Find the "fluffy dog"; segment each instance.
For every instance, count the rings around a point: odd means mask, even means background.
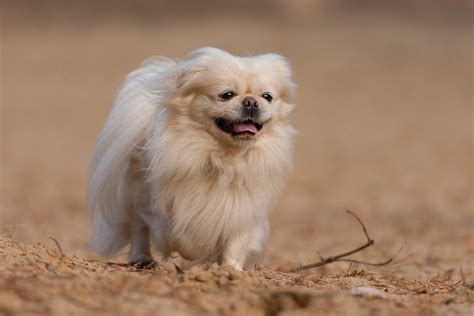
[[[88,203],[93,215],[92,245],[99,254],[110,256],[129,245],[129,264],[146,265],[153,262],[150,250],[150,240],[165,258],[174,252],[193,263],[211,261],[227,265],[239,270],[261,259],[266,243],[268,228],[267,219],[269,211],[275,203],[291,166],[295,130],[290,123],[289,118],[294,106],[291,102],[295,89],[289,64],[282,56],[271,54],[248,57],[236,57],[225,51],[214,48],[200,48],[180,62],[161,57],[151,58],[129,75],[117,95],[112,110],[98,139],[91,163],[88,193]]]

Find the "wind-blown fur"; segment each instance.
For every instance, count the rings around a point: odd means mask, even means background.
[[[273,54],[250,57],[235,57],[224,51],[213,48],[204,48],[194,52],[181,62],[162,58],[152,58],[129,75],[118,93],[111,112],[98,139],[91,163],[88,193],[88,204],[93,213],[92,244],[95,250],[103,255],[112,255],[130,244],[130,263],[150,261],[149,238],[164,257],[175,251],[188,260],[201,262],[209,260],[227,264],[238,269],[259,259],[264,250],[267,236],[267,216],[282,189],[284,178],[291,169],[293,129],[288,120],[293,107],[290,103],[294,88],[288,64],[284,58]],[[240,117],[243,96],[253,95],[259,102],[260,117],[263,127],[255,136],[242,138],[225,133],[217,127],[214,118],[221,117],[234,121]],[[220,100],[218,94],[227,89],[237,92],[231,101]],[[267,103],[260,95],[265,91],[270,91],[275,98]]]

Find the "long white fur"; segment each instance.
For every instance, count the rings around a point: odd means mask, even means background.
[[[99,137],[92,159],[88,192],[88,204],[93,212],[92,245],[98,253],[111,256],[131,243],[130,262],[151,260],[148,239],[152,239],[158,251],[166,257],[174,251],[190,261],[218,261],[238,269],[259,259],[264,250],[267,236],[267,217],[281,190],[285,177],[291,169],[293,129],[288,119],[293,107],[290,103],[294,88],[288,63],[278,55],[270,54],[253,57],[235,57],[224,51],[213,48],[204,48],[194,52],[184,60],[176,62],[165,58],[154,58],[129,75],[118,93],[111,112]],[[252,141],[241,142],[222,132],[214,125],[213,116],[234,118],[239,114],[239,99],[224,106],[212,96],[230,85],[242,95],[259,95],[264,89],[271,90],[275,97],[273,104],[261,104],[262,118],[268,122]]]

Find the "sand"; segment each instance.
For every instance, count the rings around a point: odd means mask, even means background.
[[[281,7],[264,12],[265,5],[248,5],[252,14],[199,7],[200,16],[175,6],[131,5],[10,5],[1,8],[1,94],[0,315],[35,314],[109,314],[176,315],[201,314],[294,315],[469,315],[473,309],[473,291],[468,288],[474,278],[473,197],[472,27],[464,9],[445,7],[429,10],[342,10],[324,6],[286,14]],[[152,54],[180,57],[199,46],[217,46],[241,55],[275,51],[288,57],[293,66],[299,93],[294,121],[298,131],[294,171],[270,220],[271,231],[267,255],[262,264],[241,273],[213,265],[177,272],[172,262],[164,262],[157,255],[158,265],[152,270],[139,270],[122,265],[126,257],[100,258],[89,251],[89,219],[84,200],[88,163],[95,139],[109,111],[114,93],[127,73]],[[375,262],[387,259],[404,245],[394,265],[375,267],[341,262],[298,273],[281,272],[291,267],[319,260],[318,253],[327,257],[362,245],[366,240],[356,221],[344,212],[349,208],[361,216],[376,244],[355,255],[356,259]],[[65,255],[61,256],[50,236],[58,241]]]

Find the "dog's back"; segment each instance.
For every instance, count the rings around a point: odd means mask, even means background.
[[[103,255],[112,255],[125,246],[129,242],[130,228],[129,211],[131,204],[129,173],[130,161],[141,145],[154,119],[159,111],[160,85],[167,85],[166,72],[176,63],[172,60],[164,58],[152,58],[144,63],[142,67],[129,74],[116,97],[112,110],[98,138],[91,162],[88,189],[88,205],[92,212],[93,219],[92,234],[92,243],[94,250]]]

